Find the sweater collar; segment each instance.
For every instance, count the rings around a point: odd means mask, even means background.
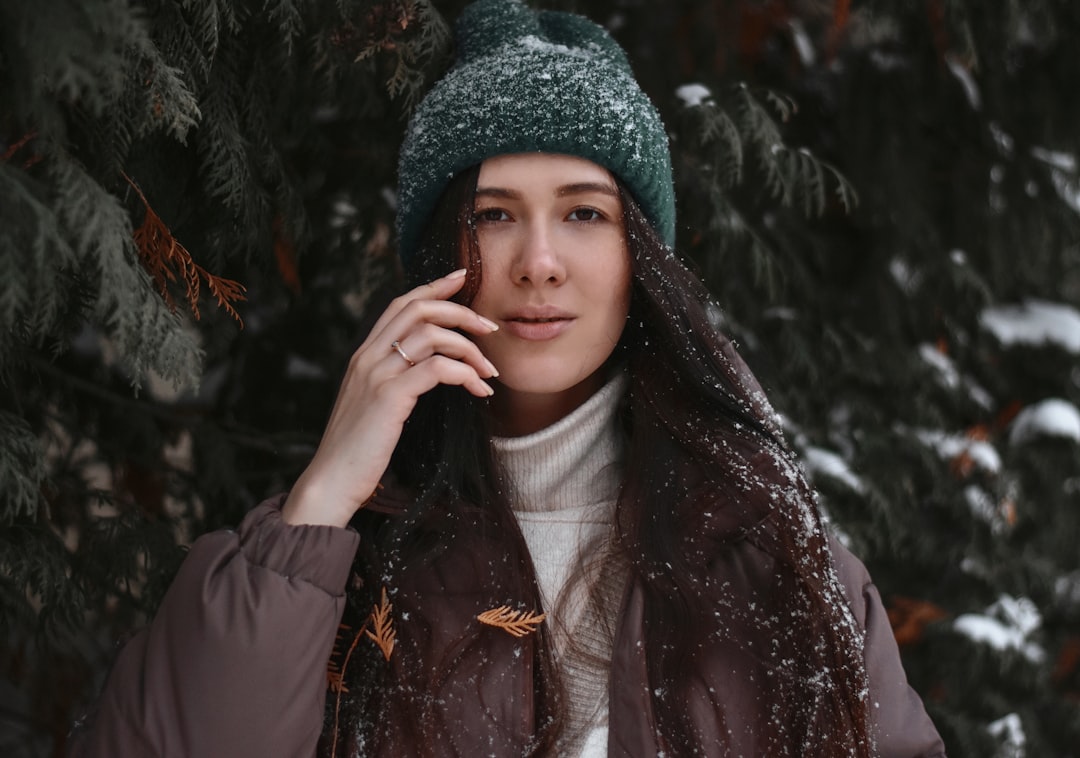
[[[616,500],[621,481],[622,439],[617,429],[616,414],[628,381],[625,373],[619,372],[584,403],[559,421],[537,432],[519,437],[493,437],[491,443],[494,457],[511,484],[511,503],[515,511],[524,512],[555,511]]]

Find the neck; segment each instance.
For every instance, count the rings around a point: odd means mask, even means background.
[[[578,508],[615,501],[621,481],[622,440],[617,421],[618,409],[627,384],[627,377],[619,375],[589,398],[585,403],[553,424],[532,434],[517,436],[494,436],[491,445],[500,476],[506,476],[506,492],[515,512],[547,512]]]
[[[489,404],[494,435],[502,437],[515,437],[530,434],[552,425],[579,407],[595,393],[605,383],[605,372],[601,369],[577,384],[561,392],[543,393],[518,391],[501,384]]]

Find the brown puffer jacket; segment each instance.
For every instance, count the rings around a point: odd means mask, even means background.
[[[344,590],[360,537],[355,531],[322,526],[292,526],[282,523],[277,499],[253,509],[236,531],[217,532],[197,539],[153,622],[122,649],[94,711],[72,734],[71,758],[138,756],[169,758],[312,758],[323,726],[327,687],[326,668],[344,608]],[[476,621],[476,613],[505,603],[505,597],[487,597],[467,576],[487,560],[475,546],[453,553],[461,563],[449,568],[440,560],[427,579],[441,591],[430,595],[425,616],[449,627],[473,624],[469,637],[483,640],[484,669],[500,673],[477,681],[467,664],[444,680],[435,700],[442,720],[455,724],[453,743],[436,746],[435,755],[520,756],[532,732],[534,635],[515,636]],[[863,565],[840,545],[833,543],[834,561],[853,613],[866,630],[865,654],[878,755],[884,758],[944,757],[944,747],[918,696],[909,688],[881,601]],[[739,723],[753,723],[746,710],[754,701],[753,687],[765,686],[752,658],[720,645],[706,657],[692,691],[701,693],[691,717],[709,755],[767,756],[752,734],[740,733]],[[658,756],[642,641],[643,593],[633,585],[628,588],[615,639],[610,690],[609,756]],[[767,570],[767,565],[750,545],[734,550],[719,569],[738,581]],[[421,754],[407,725],[402,726],[393,756]],[[396,608],[394,622],[407,641],[409,624],[421,620]],[[394,656],[409,653],[407,642]]]

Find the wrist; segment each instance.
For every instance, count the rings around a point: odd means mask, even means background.
[[[281,509],[282,518],[285,523],[292,525],[324,525],[340,527],[347,526],[354,513],[363,505],[332,491],[328,491],[314,482],[306,481],[302,475],[288,495]]]

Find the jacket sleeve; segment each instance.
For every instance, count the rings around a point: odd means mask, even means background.
[[[195,541],[153,621],[120,651],[93,714],[72,734],[72,758],[127,756],[183,757],[248,756],[312,757],[322,727],[326,685],[326,666],[344,607],[344,590],[359,538],[355,531],[327,526],[292,526],[281,521],[280,499],[260,505],[246,516],[238,530],[210,533]]]
[[[945,758],[944,745],[919,696],[908,684],[897,645],[880,596],[864,565],[842,545],[832,539],[830,544],[838,574],[857,620],[863,625],[865,632],[864,658],[869,682],[870,712],[876,740],[876,755],[880,758]]]

